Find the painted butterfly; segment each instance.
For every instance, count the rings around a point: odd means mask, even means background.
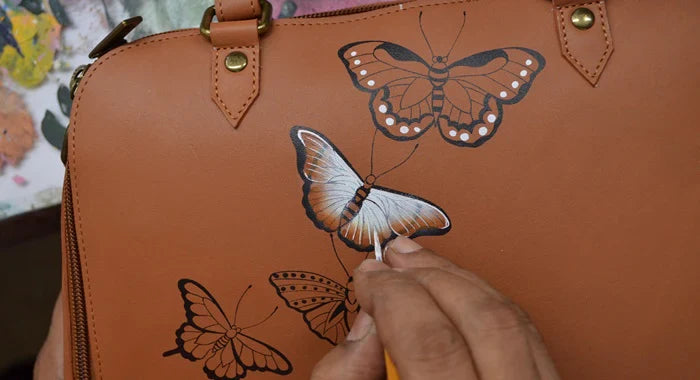
[[[364,41],[351,43],[341,48],[338,53],[356,87],[371,94],[369,106],[376,128],[388,137],[397,140],[409,140],[418,138],[433,126],[437,125],[443,138],[449,143],[464,147],[478,147],[493,136],[502,120],[502,105],[518,103],[527,93],[536,76],[545,66],[545,58],[535,51],[520,47],[510,47],[481,52],[448,64],[450,55],[465,25],[466,11],[460,32],[446,55],[435,55],[423,29],[421,12],[419,16],[420,29],[433,57],[430,64],[409,49],[393,43],[384,41]]]
[[[234,315],[234,320],[231,324],[221,307],[211,294],[200,284],[190,279],[181,279],[178,284],[185,307],[187,320],[176,332],[176,340],[177,348],[163,353],[163,357],[178,354],[191,361],[204,360],[204,371],[210,379],[224,380],[237,380],[246,377],[248,371],[267,371],[282,375],[292,373],[292,364],[280,351],[261,341],[246,335],[243,331],[262,324],[274,314],[277,308],[262,321],[247,327],[240,327],[236,325],[237,312],[243,297],[252,286],[248,286],[238,301]]]
[[[321,133],[311,129],[302,127],[294,127],[291,131],[291,137],[297,152],[297,164],[299,174],[304,182],[302,203],[308,216],[318,228],[328,232],[337,232],[338,236],[351,248],[367,252],[374,250],[374,234],[383,246],[389,241],[399,235],[410,237],[425,235],[441,235],[447,233],[451,227],[450,219],[441,208],[419,197],[375,185],[376,181],[382,176],[400,165],[376,176],[370,173],[363,181],[338,149]]]
[[[352,276],[348,280],[346,286],[324,276],[316,273],[305,271],[283,271],[272,273],[269,278],[270,283],[274,286],[278,294],[290,308],[302,313],[304,321],[313,333],[334,345],[338,344],[347,334],[350,328],[350,318],[359,311],[359,304],[355,297]]]

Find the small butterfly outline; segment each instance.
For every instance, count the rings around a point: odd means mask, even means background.
[[[501,123],[503,115],[503,105],[515,104],[524,98],[537,75],[541,72],[545,65],[545,58],[536,51],[521,47],[508,47],[481,52],[449,63],[451,54],[464,28],[467,14],[463,11],[463,23],[449,51],[444,56],[435,53],[424,31],[421,11],[419,17],[420,30],[431,52],[431,64],[410,50],[397,44],[381,40],[353,42],[339,49],[338,55],[344,64],[355,86],[360,90],[371,94],[369,108],[376,128],[389,138],[401,141],[417,139],[436,125],[445,141],[460,147],[478,147],[493,136]]]
[[[292,363],[277,349],[242,332],[264,323],[277,311],[277,307],[262,321],[246,327],[239,327],[236,323],[238,310],[244,296],[253,285],[248,286],[237,302],[232,324],[218,302],[204,286],[193,280],[181,279],[178,284],[184,304],[187,321],[180,326],[176,333],[176,342],[177,348],[163,353],[164,357],[178,354],[191,361],[204,360],[203,369],[209,379],[222,380],[239,380],[247,376],[248,371],[266,371],[285,376],[293,371]]]

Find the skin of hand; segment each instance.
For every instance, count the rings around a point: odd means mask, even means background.
[[[431,379],[499,380],[504,379],[533,380],[558,380],[559,376],[538,332],[528,317],[522,310],[476,275],[429,251],[410,239],[399,237],[388,245],[384,264],[373,260],[365,260],[354,272],[355,291],[361,306],[361,311],[345,341],[330,351],[314,368],[311,380],[360,380],[385,379],[384,350],[391,357],[402,380]]]
[[[384,350],[386,350],[395,364],[402,380],[431,379],[499,380],[504,379],[533,380],[558,380],[559,376],[538,332],[522,310],[480,278],[406,238],[400,237],[388,245],[384,264],[368,259],[354,271],[355,292],[362,308],[345,341],[334,348],[315,366],[311,380],[385,380]],[[55,307],[48,337],[37,359],[34,374],[36,380],[63,379],[63,351],[62,306],[60,295]]]

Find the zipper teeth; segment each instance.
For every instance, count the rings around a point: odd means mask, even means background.
[[[66,235],[66,240],[68,252],[69,300],[71,312],[70,318],[71,324],[72,353],[73,365],[72,369],[74,379],[79,380],[89,380],[90,374],[88,331],[81,266],[75,227],[70,176],[69,170],[66,169],[64,189],[64,200]]]
[[[322,12],[292,17],[290,19],[303,19],[331,17],[336,16],[349,15],[353,14],[366,12],[389,7],[409,2],[413,0],[407,0],[405,1],[395,1],[383,3],[378,3],[365,5],[332,11]]]

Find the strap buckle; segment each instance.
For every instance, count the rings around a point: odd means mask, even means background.
[[[262,35],[268,31],[272,24],[272,6],[270,2],[266,0],[259,0],[261,7],[261,15],[258,20],[257,27],[258,35]],[[204,12],[200,26],[200,33],[206,40],[211,41],[211,29],[210,31],[211,24],[216,13],[214,6],[210,6]]]

